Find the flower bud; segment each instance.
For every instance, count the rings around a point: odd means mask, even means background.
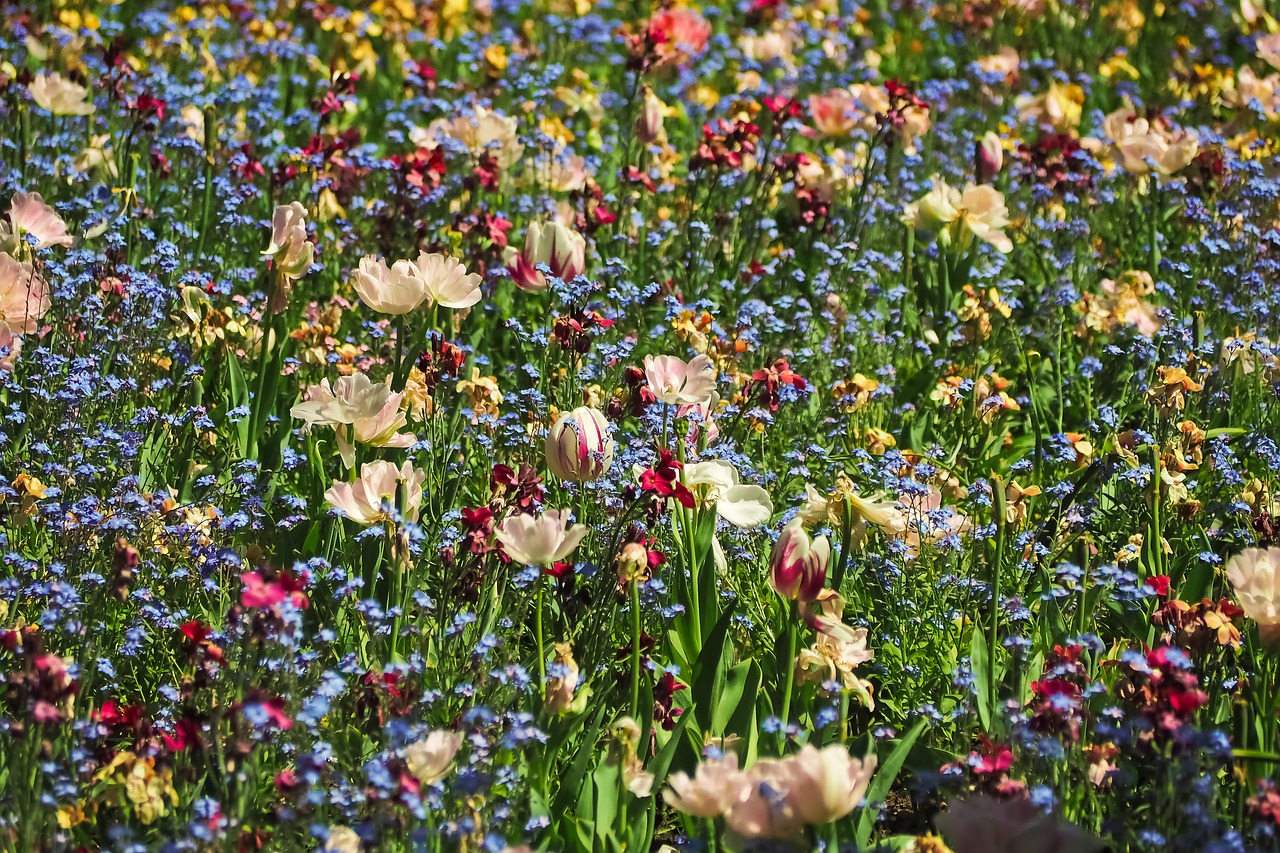
[[[604,476],[613,460],[614,446],[607,419],[600,411],[589,407],[579,407],[558,417],[551,427],[546,440],[545,451],[548,467],[559,479],[575,482],[592,481]]]
[[[830,558],[830,546],[825,536],[811,538],[804,528],[802,520],[797,518],[785,527],[772,552],[770,583],[781,597],[803,601],[814,600],[824,587]]]
[[[1003,150],[999,137],[993,132],[988,131],[976,145],[975,158],[975,177],[979,184],[989,183],[1001,170],[1003,163]]]
[[[640,114],[637,118],[635,130],[637,137],[643,144],[648,145],[665,141],[665,136],[663,124],[665,105],[653,92],[646,87],[644,94],[644,100]]]
[[[542,272],[537,269],[538,264],[545,264],[554,276],[565,281],[571,281],[585,271],[586,240],[582,235],[558,222],[543,223],[533,222],[529,226],[523,247],[518,253],[513,247],[507,247],[504,260],[515,283],[523,290],[532,291],[545,289],[548,284]]]

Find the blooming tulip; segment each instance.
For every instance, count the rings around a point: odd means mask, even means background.
[[[15,193],[10,203],[7,221],[0,221],[0,249],[14,255],[27,244],[27,237],[34,238],[34,248],[41,249],[56,245],[71,247],[74,238],[68,233],[66,224],[51,206],[45,203],[40,193]]]
[[[406,425],[406,416],[399,408],[405,394],[392,392],[386,383],[374,383],[362,372],[339,378],[332,386],[327,379],[305,391],[304,400],[291,408],[290,415],[304,421],[308,429],[323,425],[335,429],[339,454],[348,467],[354,466],[355,458],[354,444],[359,443],[377,447],[410,447],[417,441],[413,433],[399,433],[399,428]]]
[[[413,263],[413,267],[424,284],[426,295],[433,304],[454,309],[468,308],[476,304],[481,298],[480,286],[482,279],[479,274],[469,273],[462,263],[446,254],[422,252]]]
[[[1267,549],[1255,548],[1246,549],[1228,560],[1225,569],[1227,577],[1235,588],[1240,605],[1247,616],[1258,623],[1260,635],[1264,643],[1271,647],[1280,647],[1280,548],[1272,547]]]
[[[392,506],[403,484],[404,492],[403,519],[416,522],[422,498],[422,484],[425,479],[425,473],[414,468],[411,462],[406,462],[399,468],[390,462],[380,460],[361,465],[359,479],[353,483],[337,482],[325,494],[325,499],[354,521],[366,526],[392,521],[396,507]]]
[[[590,407],[579,407],[567,413],[561,413],[550,428],[545,445],[545,452],[548,466],[555,475],[563,480],[577,482],[596,480],[606,473],[613,459],[614,444],[607,421],[602,413]]]
[[[738,758],[736,754],[729,753],[719,758],[708,758],[699,763],[693,778],[682,772],[673,773],[669,780],[670,787],[664,792],[664,799],[669,806],[682,813],[701,818],[719,818],[749,796],[751,783],[747,775],[738,769]]]
[[[450,770],[464,738],[462,733],[436,730],[404,749],[404,759],[409,772],[422,784],[430,784],[443,778]]]
[[[390,268],[382,259],[367,255],[360,260],[355,276],[354,287],[362,302],[378,313],[393,315],[405,314],[418,308],[426,297],[425,283],[411,264],[404,260],[396,261]]]
[[[307,238],[305,216],[306,212],[300,203],[295,201],[288,205],[276,206],[273,216],[270,244],[261,254],[271,259],[280,285],[273,292],[270,298],[268,308],[273,314],[284,310],[291,285],[308,271],[314,259],[315,246]]]
[[[94,112],[95,107],[88,89],[55,72],[38,74],[27,87],[36,104],[56,116],[88,115]]]
[[[47,312],[51,305],[48,285],[34,269],[31,263],[19,262],[7,253],[0,252],[0,323],[14,334],[35,333],[39,327],[38,322]]]
[[[673,405],[699,405],[709,402],[715,390],[716,370],[709,357],[701,353],[687,363],[675,356],[647,356],[644,360],[644,368],[650,389],[660,401]]]
[[[517,562],[535,566],[549,566],[564,559],[575,550],[588,531],[585,524],[569,524],[568,511],[552,509],[544,511],[541,515],[518,514],[507,518],[497,527],[496,536],[507,555]]]

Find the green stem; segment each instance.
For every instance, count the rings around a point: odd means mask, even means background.
[[[539,692],[545,699],[546,672],[545,643],[543,625],[543,610],[545,586],[545,577],[539,568],[539,575],[535,606],[535,631],[537,647],[539,680]]]
[[[631,614],[632,626],[631,671],[631,706],[633,718],[640,719],[640,693],[641,647],[641,607],[639,581],[634,579],[631,583]]]
[[[988,706],[991,710],[994,722],[998,695],[996,669],[1001,583],[1001,572],[1004,556],[1006,533],[1006,497],[1003,478],[998,475],[992,477],[993,503],[993,518],[996,528],[995,552],[992,567],[991,590],[991,610],[988,637]]]
[[[785,748],[787,735],[786,730],[790,723],[790,713],[795,677],[795,660],[797,652],[798,633],[796,605],[792,601],[787,616],[787,624],[786,629],[788,633],[787,656],[784,662],[786,669],[785,687],[782,699],[782,708],[781,713],[782,729],[779,735],[779,748],[780,754]]]

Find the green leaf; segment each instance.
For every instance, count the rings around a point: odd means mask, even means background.
[[[914,744],[926,727],[927,721],[921,719],[898,743],[878,770],[868,788],[866,795],[866,805],[863,809],[859,819],[856,835],[858,849],[865,849],[868,845],[878,813],[870,804],[883,801],[895,782],[899,772]]]
[[[988,651],[984,634],[975,624],[972,629],[970,649],[971,667],[976,693],[976,701],[980,722],[984,730],[990,731],[991,725],[991,710],[989,702],[989,674]]]
[[[725,666],[723,660],[726,653],[726,641],[728,629],[736,610],[730,605],[723,613],[707,637],[695,666],[691,694],[694,710],[699,726],[704,733],[711,733],[713,716],[723,684]],[[714,566],[704,568],[714,571]]]
[[[229,408],[237,408],[249,405],[249,393],[247,385],[236,358],[230,357],[225,360],[228,374],[228,383],[230,390]],[[242,455],[247,454],[248,450],[250,424],[248,417],[242,417],[236,424],[238,444]]]
[[[584,738],[580,743],[576,756],[561,779],[561,784],[554,801],[555,805],[554,813],[565,815],[569,814],[571,805],[577,797],[591,761],[596,755],[596,745],[607,707],[602,701]]]
[[[755,661],[747,661],[734,668],[735,671],[744,665],[748,667],[737,705],[723,728],[724,734],[735,734],[743,739],[743,750],[744,764],[750,764],[756,757],[759,728],[757,722],[757,703],[762,682],[762,670]],[[730,686],[726,684],[726,689],[721,701],[722,708],[727,704],[725,699],[731,692]],[[734,679],[734,671],[730,672],[730,684]]]

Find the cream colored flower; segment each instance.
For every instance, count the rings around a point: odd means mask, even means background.
[[[682,813],[701,818],[718,818],[747,798],[750,792],[751,782],[746,774],[738,770],[738,756],[728,752],[723,757],[703,759],[698,765],[694,777],[682,772],[673,773],[668,781],[669,787],[663,794],[664,801],[672,808]]]
[[[573,655],[572,645],[567,642],[554,644],[555,654],[553,665],[560,673],[549,676],[546,682],[545,695],[545,709],[551,715],[565,714],[573,708],[575,692],[578,685],[580,669]]]
[[[359,853],[362,849],[362,843],[358,834],[350,828],[345,826],[334,826],[330,828],[324,844],[320,849],[325,853]]]
[[[1225,569],[1226,574],[1236,591],[1239,603],[1247,616],[1257,622],[1262,639],[1270,647],[1280,646],[1280,548],[1273,547],[1265,549],[1255,548],[1246,549],[1228,560]]]
[[[444,778],[452,768],[457,753],[464,739],[463,733],[436,730],[406,748],[403,755],[408,770],[422,785],[429,785]]]
[[[475,106],[470,115],[459,116],[449,119],[436,119],[426,129],[414,128],[410,134],[410,139],[418,146],[433,149],[437,146],[440,137],[452,139],[462,144],[476,157],[488,154],[502,169],[508,169],[522,158],[524,147],[517,139],[518,121],[513,117],[505,116],[482,106]]]
[[[479,274],[468,272],[464,264],[446,254],[422,252],[412,264],[424,284],[426,294],[431,303],[453,309],[466,309],[478,303],[482,296],[480,286],[482,279]]]
[[[303,400],[290,409],[291,416],[304,421],[308,430],[318,426],[331,426],[335,431],[339,453],[347,467],[353,466],[355,459],[354,445],[358,443],[376,447],[411,447],[417,440],[412,433],[397,432],[406,424],[405,414],[400,409],[404,394],[391,392],[388,383],[373,383],[366,374],[358,372],[341,378],[331,385],[328,379],[306,389]]]
[[[549,566],[566,558],[575,550],[589,530],[584,524],[569,524],[569,514],[567,510],[550,509],[537,516],[526,514],[517,514],[506,518],[497,528],[496,537],[507,554],[515,561],[534,566]]]
[[[968,184],[961,191],[951,187],[936,175],[932,180],[933,186],[927,194],[906,207],[903,220],[913,227],[935,233],[944,244],[954,243],[963,249],[968,247],[971,236],[988,243],[1004,254],[1012,251],[1012,243],[1003,230],[1010,222],[1003,195],[991,186]]]
[[[28,87],[33,100],[39,106],[57,116],[86,115],[93,113],[95,108],[89,90],[55,72],[37,74]]]
[[[360,259],[354,278],[354,288],[363,303],[377,312],[392,315],[400,315],[408,313],[419,307],[426,297],[425,283],[411,263],[403,260],[396,261],[389,268],[384,260],[371,255]]]
[[[876,765],[875,756],[863,760],[852,758],[844,745],[836,744],[820,750],[807,743],[798,753],[781,759],[765,759],[758,761],[746,773],[751,784],[748,795],[726,813],[726,824],[733,833],[746,838],[793,839],[807,826],[815,826],[838,820],[851,812],[862,801]]]
[[[1131,174],[1146,175],[1154,171],[1161,176],[1170,176],[1189,165],[1199,151],[1198,143],[1195,133],[1189,129],[1172,130],[1159,123],[1153,123],[1136,112],[1132,104],[1126,101],[1122,107],[1107,116],[1103,123],[1103,131],[1112,140],[1111,149],[1119,164]]]

